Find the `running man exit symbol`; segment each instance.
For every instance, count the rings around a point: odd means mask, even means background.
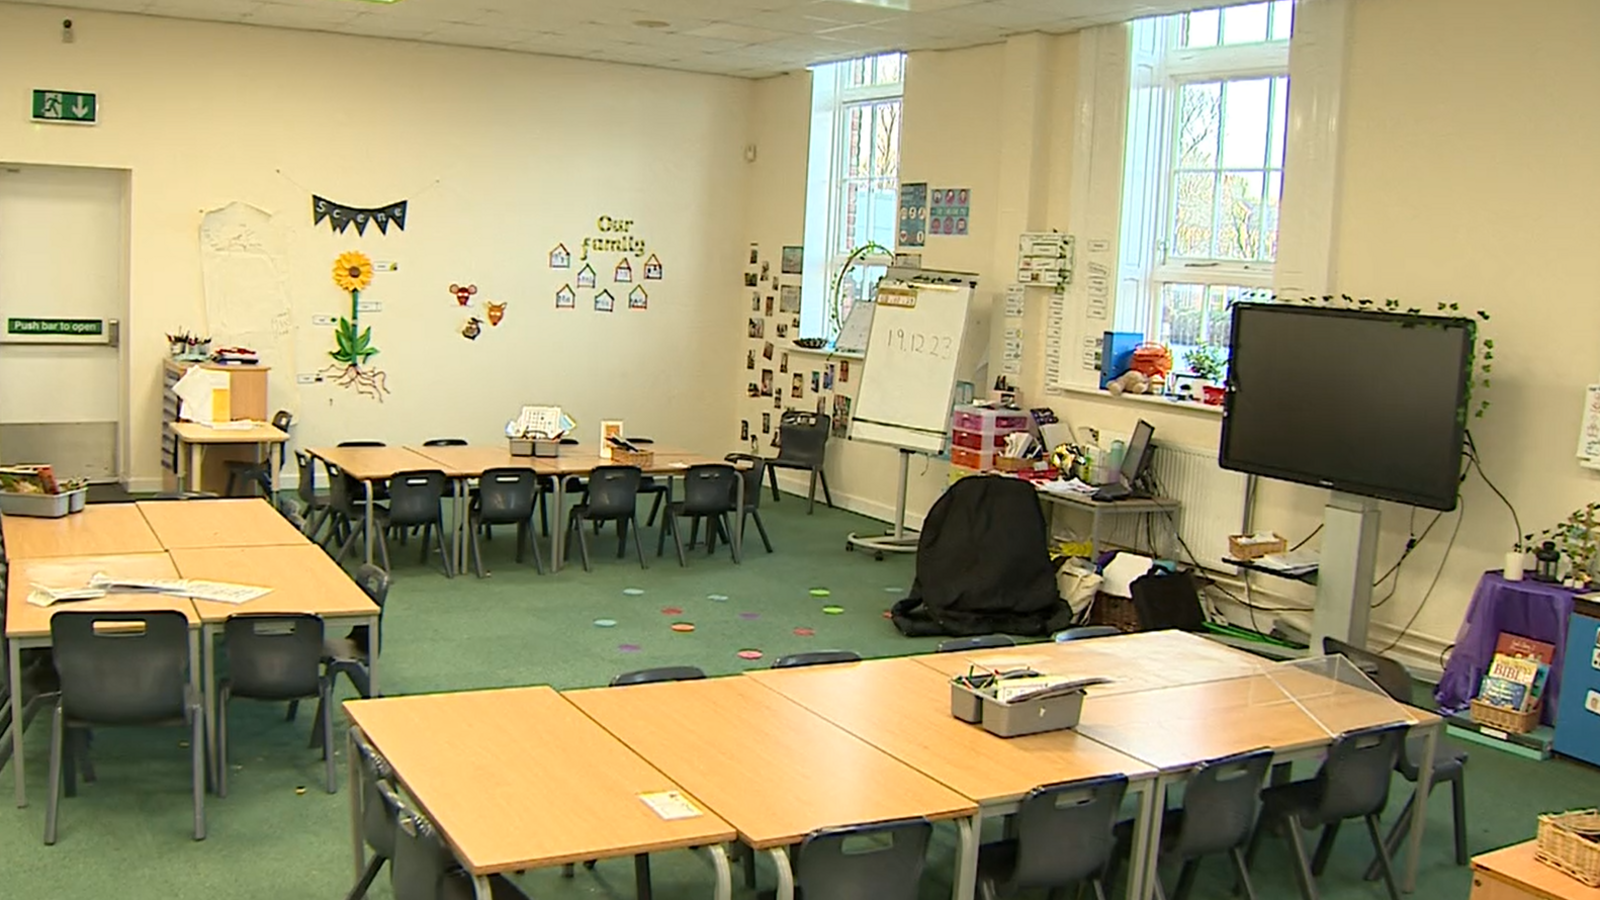
[[[97,120],[97,96],[93,93],[35,89],[32,93],[32,117],[34,121],[77,124],[95,124]]]

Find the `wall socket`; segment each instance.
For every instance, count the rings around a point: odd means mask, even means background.
[[[381,300],[357,300],[357,312],[364,312],[375,313],[382,312],[383,304]]]
[[[335,317],[330,315],[314,315],[312,318],[312,324],[316,326],[332,327],[335,323]]]

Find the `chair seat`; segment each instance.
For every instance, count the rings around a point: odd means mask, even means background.
[[[1306,829],[1319,827],[1324,823],[1314,818],[1314,814],[1322,799],[1322,784],[1314,779],[1265,788],[1261,794],[1263,819],[1295,814]]]
[[[1432,780],[1436,783],[1452,780],[1463,771],[1469,755],[1464,748],[1452,742],[1441,739],[1437,741],[1434,754]],[[1409,780],[1415,782],[1420,776],[1420,771],[1413,761],[1422,758],[1425,748],[1425,738],[1421,737],[1408,738],[1405,751],[1398,768],[1402,775]]]
[[[1019,842],[1015,839],[1004,839],[999,841],[980,845],[979,850],[977,873],[979,881],[991,880],[998,884],[1002,884],[1010,880],[1016,868],[1019,848]]]

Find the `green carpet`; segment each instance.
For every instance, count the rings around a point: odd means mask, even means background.
[[[609,532],[596,543],[595,572],[585,573],[576,561],[556,577],[514,565],[509,531],[484,546],[490,577],[445,579],[437,567],[419,564],[416,544],[394,548],[395,580],[385,621],[382,681],[386,694],[548,683],[561,688],[602,684],[619,671],[665,664],[693,664],[719,675],[767,665],[778,655],[810,649],[849,648],[870,656],[927,652],[937,642],[899,637],[882,613],[910,585],[912,561],[900,556],[881,562],[843,549],[845,533],[882,527],[866,519],[821,508],[808,518],[803,502],[788,498],[762,507],[777,553],[766,554],[752,530],[745,565],[695,552],[686,568],[654,555],[655,531],[647,531],[648,570],[615,555],[616,539]],[[126,899],[341,897],[353,882],[344,764],[337,796],[322,792],[320,760],[306,748],[311,709],[286,724],[281,705],[235,701],[230,712],[233,760],[228,799],[207,798],[209,837],[203,843],[190,840],[187,735],[177,731],[97,730],[93,752],[99,780],[62,804],[59,844],[42,846],[48,728],[42,717],[27,734],[29,808],[10,809],[11,770],[0,770],[6,807],[0,814],[0,896],[23,898],[114,896]],[[1475,747],[1468,770],[1470,849],[1477,852],[1531,837],[1537,813],[1593,804],[1600,799],[1600,771],[1566,762],[1535,763]],[[1469,893],[1469,872],[1452,864],[1448,794],[1440,791],[1433,802],[1417,899],[1459,900]],[[566,881],[555,871],[529,872],[522,881],[535,897],[632,897],[632,864],[618,859]],[[1380,897],[1382,887],[1358,879],[1369,857],[1362,829],[1347,826],[1320,887],[1328,898]],[[706,859],[683,851],[654,857],[655,895],[663,900],[706,897],[713,883]],[[1283,843],[1269,840],[1255,869],[1262,899],[1295,896]],[[947,897],[955,833],[945,826],[938,831],[923,897]],[[1225,863],[1213,860],[1205,865],[1194,897],[1230,897]],[[386,874],[369,896],[389,898]],[[1396,811],[1408,786],[1397,780],[1393,804]],[[759,650],[760,660],[740,659],[741,650]],[[692,633],[671,630],[679,622],[693,624]],[[763,863],[762,885],[771,887],[771,875]]]

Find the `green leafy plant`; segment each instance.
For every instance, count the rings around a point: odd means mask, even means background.
[[[843,286],[848,273],[855,263],[873,252],[883,256],[892,256],[894,252],[874,242],[869,242],[851,251],[835,278],[829,300],[828,314],[832,332],[836,337],[842,328],[841,311]]]
[[[1219,349],[1212,345],[1198,345],[1186,352],[1183,358],[1184,362],[1192,373],[1209,382],[1218,382],[1225,372],[1225,362]]]
[[[337,362],[347,365],[361,366],[379,351],[371,343],[372,331],[370,326],[363,330],[359,327],[359,291],[351,290],[351,313],[348,319],[342,316],[338,319],[335,331],[336,349],[329,352],[329,356]]]

